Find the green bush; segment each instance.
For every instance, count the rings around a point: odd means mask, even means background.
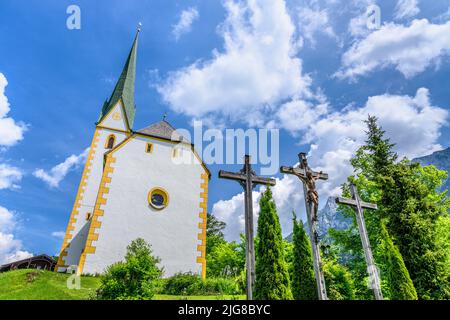
[[[164,280],[164,286],[163,293],[170,295],[188,295],[189,288],[197,283],[203,281],[198,275],[191,273],[178,273]]]
[[[162,281],[165,283],[161,286],[160,293],[171,295],[236,295],[242,293],[237,282],[231,279],[223,278],[209,278],[202,280],[198,275],[191,273],[178,273],[173,276]]]
[[[203,280],[192,285],[189,289],[189,294],[192,295],[236,295],[241,293],[238,284],[234,281],[230,279],[222,278],[210,278]]]
[[[126,300],[151,299],[156,291],[159,280],[162,275],[162,269],[158,268],[159,258],[152,256],[151,246],[140,238],[133,241],[127,248],[127,253],[125,257],[125,261],[116,263],[108,267],[105,274],[101,280],[101,285],[97,292],[96,299],[113,300]]]

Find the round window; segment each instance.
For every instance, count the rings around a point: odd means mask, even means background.
[[[169,198],[167,192],[161,188],[154,188],[149,192],[148,199],[149,203],[154,209],[161,210],[167,207],[169,200]]]

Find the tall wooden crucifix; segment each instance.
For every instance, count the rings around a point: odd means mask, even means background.
[[[324,277],[322,267],[319,244],[319,238],[317,228],[317,218],[319,202],[319,199],[315,184],[315,180],[328,180],[328,174],[321,172],[315,172],[309,167],[305,153],[299,153],[299,167],[281,167],[281,173],[296,175],[303,183],[304,194],[309,231],[310,240],[312,248],[314,270],[317,286],[318,296],[320,300],[328,300]]]
[[[358,226],[361,239],[366,261],[370,284],[373,291],[376,300],[383,300],[383,294],[382,296],[381,285],[378,270],[376,267],[373,256],[365,223],[363,209],[371,209],[376,210],[378,205],[364,202],[360,199],[356,186],[351,183],[350,188],[352,199],[342,198],[336,198],[336,203],[339,204],[351,206],[355,209],[356,219]]]
[[[245,190],[245,222],[246,244],[246,267],[247,289],[247,300],[253,300],[253,289],[255,281],[255,261],[254,242],[253,211],[252,190],[257,184],[274,186],[277,182],[273,179],[270,179],[257,176],[255,172],[251,169],[250,156],[246,154],[245,159],[245,163],[243,168],[240,172],[236,173],[221,171],[219,173],[219,178],[220,178],[238,181]]]

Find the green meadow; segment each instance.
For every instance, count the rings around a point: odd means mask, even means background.
[[[68,289],[67,282],[70,275],[53,272],[38,270],[17,270],[8,272],[0,273],[0,300],[87,300],[94,295],[96,290],[100,285],[100,277],[84,276],[81,277],[81,289]],[[216,296],[184,296],[164,295],[155,295],[154,300],[232,300],[236,299],[243,300],[245,296],[220,295]]]

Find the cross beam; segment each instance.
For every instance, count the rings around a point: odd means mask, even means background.
[[[242,173],[235,173],[223,171],[219,171],[219,177],[224,179],[233,180],[240,182],[246,183],[247,179],[246,175]],[[254,184],[269,185],[274,186],[275,184],[273,179],[259,177],[254,175],[252,177],[252,184]]]
[[[352,206],[352,207],[356,207],[358,206],[357,201],[353,199],[350,199],[339,197],[335,199],[337,204]],[[361,208],[365,209],[369,209],[376,210],[378,209],[377,205],[375,204],[364,202],[360,200],[360,204]]]
[[[342,198],[336,198],[336,203],[338,204],[352,206],[355,210],[356,218],[358,226],[367,265],[367,269],[369,276],[370,285],[373,291],[376,300],[383,300],[379,275],[375,263],[372,252],[368,235],[365,223],[363,209],[368,209],[377,210],[378,208],[376,204],[368,203],[364,202],[361,200],[356,187],[354,184],[350,184],[350,188],[352,199]]]
[[[328,174],[321,172],[315,172],[309,167],[306,155],[305,153],[299,153],[299,167],[288,167],[284,166],[280,168],[281,173],[295,175],[302,181],[309,229],[310,242],[312,247],[313,263],[319,300],[328,300],[324,276],[323,274],[320,253],[318,232],[317,229],[317,217],[319,200],[315,184],[315,180],[328,180]]]
[[[256,185],[261,184],[259,185],[275,186],[277,180],[257,176],[255,172],[251,169],[250,156],[246,154],[245,159],[245,163],[243,168],[240,172],[236,173],[223,171],[219,171],[219,178],[238,181],[245,190],[245,222],[246,244],[246,267],[247,289],[247,300],[253,300],[253,289],[255,281],[255,258],[254,245],[253,208],[252,191]]]

